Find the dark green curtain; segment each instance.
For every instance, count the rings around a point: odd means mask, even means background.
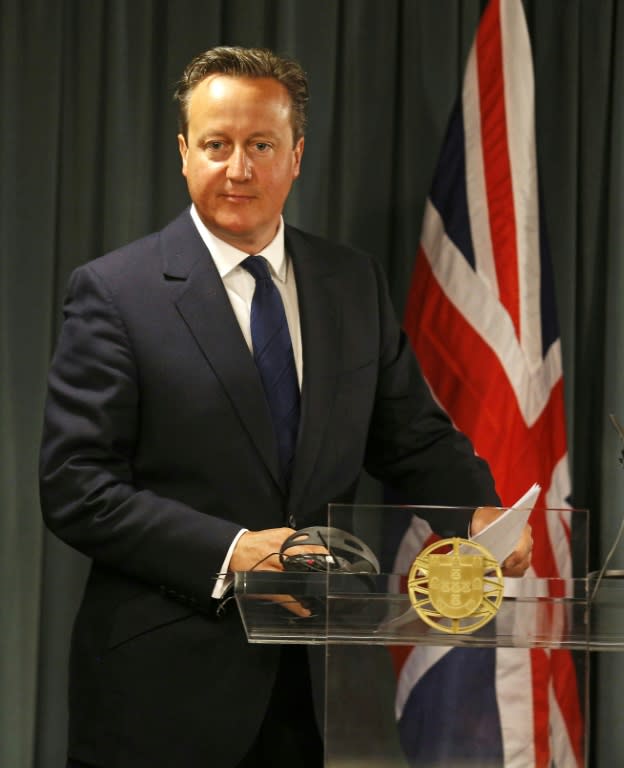
[[[0,719],[0,765],[7,768],[56,768],[64,764],[66,663],[69,632],[88,563],[42,531],[38,505],[36,467],[47,366],[58,328],[64,287],[72,267],[167,223],[187,202],[177,154],[173,85],[190,57],[216,43],[266,45],[301,59],[310,76],[312,97],[303,173],[288,204],[287,219],[303,228],[357,245],[375,253],[386,268],[397,310],[402,313],[432,171],[483,3],[475,0],[0,0]],[[527,0],[525,6],[534,50],[540,162],[562,332],[569,440],[575,504],[592,512],[592,567],[599,567],[624,513],[624,474],[617,464],[618,444],[606,417],[611,410],[624,420],[624,217],[621,210],[624,181],[624,12],[617,0]],[[619,697],[624,679],[624,655],[603,654],[597,664],[592,766],[612,766],[614,756],[624,754]],[[615,556],[614,567],[624,567],[624,545]]]

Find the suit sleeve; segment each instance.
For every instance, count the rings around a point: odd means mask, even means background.
[[[88,265],[75,271],[70,282],[64,309],[64,321],[50,370],[40,460],[40,498],[45,524],[66,543],[98,561],[193,603],[209,603],[216,574],[240,526],[198,511],[177,500],[165,498],[135,484],[133,461],[141,415],[139,375],[126,329],[102,278]]]
[[[376,399],[371,422],[366,459],[366,470],[399,492],[406,503],[459,506],[496,505],[500,504],[487,462],[476,456],[469,439],[453,427],[448,416],[435,402],[408,341],[398,322],[390,300],[385,279],[378,266],[380,337],[380,364]]]

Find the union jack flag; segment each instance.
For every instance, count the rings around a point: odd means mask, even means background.
[[[569,495],[561,352],[550,261],[540,208],[536,153],[533,68],[530,43],[521,0],[491,0],[482,17],[467,62],[461,97],[452,113],[424,215],[421,242],[408,298],[404,324],[433,393],[460,430],[470,437],[477,453],[489,461],[503,505],[512,505],[535,481],[543,488],[535,508],[565,509],[555,518],[535,514],[532,521],[534,540],[532,575],[538,577],[571,576]],[[405,751],[416,765],[449,765],[465,753],[439,743],[446,738],[468,740],[467,754],[481,756],[481,761],[464,763],[512,768],[583,766],[583,725],[573,661],[569,652],[543,649],[475,650],[415,647],[398,658],[399,682],[396,711]],[[405,561],[426,542],[432,531],[415,521],[404,542]],[[480,717],[459,724],[455,701],[460,699],[470,689],[472,706]],[[468,673],[479,674],[480,699],[475,700],[475,680],[466,679]]]

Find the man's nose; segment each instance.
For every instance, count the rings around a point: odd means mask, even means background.
[[[228,166],[227,175],[229,179],[236,181],[244,181],[251,178],[252,172],[251,162],[245,150],[241,148],[237,148],[232,152]]]

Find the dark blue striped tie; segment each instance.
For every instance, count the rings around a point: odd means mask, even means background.
[[[279,291],[272,281],[267,263],[262,256],[250,256],[240,264],[255,278],[256,284],[251,307],[251,331],[254,359],[261,378],[274,426],[283,481],[288,484],[293,464],[300,412],[300,395],[291,339],[282,300]]]

